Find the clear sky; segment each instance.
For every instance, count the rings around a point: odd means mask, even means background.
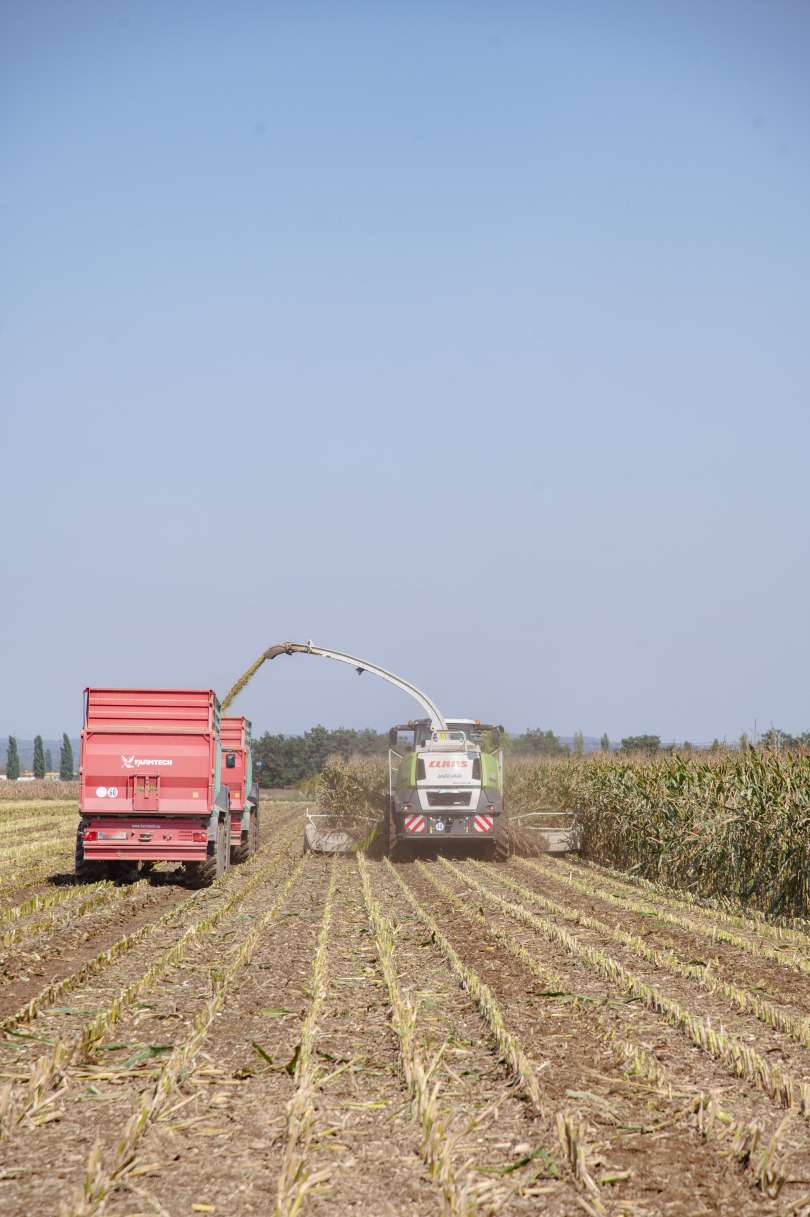
[[[779,0],[320,3],[5,2],[0,5],[0,314],[2,559],[0,565],[0,732],[76,732],[85,684],[227,686],[263,647],[284,638],[311,639],[380,661],[426,687],[447,712],[611,737],[645,731],[700,740],[766,726],[810,730],[810,489],[810,3]],[[383,727],[414,709],[400,694],[337,665],[285,656],[259,675],[238,704],[259,729],[299,731],[314,723]]]

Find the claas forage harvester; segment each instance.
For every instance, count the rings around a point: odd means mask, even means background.
[[[76,876],[83,881],[129,876],[158,862],[181,862],[189,887],[207,886],[222,874],[230,864],[235,835],[234,861],[242,861],[257,845],[257,797],[251,778],[247,722],[238,718],[226,726],[224,760],[219,701],[212,690],[90,689],[85,690],[85,711],[81,740],[79,824],[76,843]]]

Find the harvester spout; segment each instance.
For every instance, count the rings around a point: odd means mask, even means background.
[[[226,711],[238,694],[242,691],[265,661],[271,660],[282,654],[308,654],[343,662],[355,668],[359,675],[370,672],[412,696],[429,716],[433,730],[446,730],[446,722],[439,709],[429,697],[410,682],[370,662],[340,651],[317,646],[311,640],[305,644],[288,641],[269,647],[242,675],[228,692],[222,702],[222,713]]]

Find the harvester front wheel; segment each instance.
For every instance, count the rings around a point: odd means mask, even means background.
[[[83,835],[80,827],[77,831],[75,854],[75,865],[74,870],[76,881],[80,883],[93,883],[101,881],[108,877],[107,863],[103,861],[87,860],[84,855],[83,844]]]

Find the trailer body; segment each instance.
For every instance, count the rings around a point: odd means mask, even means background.
[[[230,811],[230,845],[232,862],[242,862],[255,852],[258,842],[258,787],[253,778],[253,766],[249,720],[243,716],[222,716],[220,724],[222,767],[222,781],[229,791]]]
[[[220,715],[218,699],[212,690],[142,689],[87,689],[81,740],[79,826],[76,857],[77,873],[94,878],[111,867],[112,873],[144,863],[176,861],[186,864],[188,875],[205,883],[222,872],[227,861],[230,826],[229,793],[221,780]]]

